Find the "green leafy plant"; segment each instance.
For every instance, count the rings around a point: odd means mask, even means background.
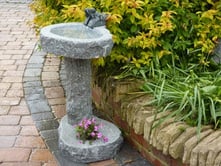
[[[164,111],[173,110],[169,116],[170,117],[177,117],[177,120],[183,120],[190,124],[198,127],[198,131],[200,131],[202,125],[213,124],[215,128],[220,127],[221,113],[221,71],[211,72],[205,72],[197,75],[190,67],[188,70],[183,70],[176,68],[171,70],[169,66],[168,70],[163,70],[157,71],[158,75],[154,79],[149,81],[144,85],[143,90],[154,95],[154,100],[150,102],[158,107],[160,111]]]
[[[207,0],[203,1],[199,0],[183,0],[181,1],[175,0],[104,0],[47,0],[35,0],[31,8],[36,12],[36,16],[34,22],[37,28],[40,28],[46,25],[62,22],[83,21],[84,19],[84,9],[88,7],[94,7],[99,11],[109,14],[107,21],[107,28],[111,31],[115,45],[109,57],[94,62],[98,65],[102,65],[106,64],[105,69],[109,66],[118,70],[119,65],[113,65],[117,63],[126,70],[127,67],[140,68],[155,67],[152,61],[157,58],[160,63],[160,67],[164,67],[168,64],[174,64],[180,67],[184,67],[191,63],[199,64],[205,67],[209,66],[214,47],[217,43],[217,39],[221,37],[221,1],[211,0]]]

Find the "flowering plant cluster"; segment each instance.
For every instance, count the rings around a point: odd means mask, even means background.
[[[99,133],[99,129],[102,128],[102,124],[97,124],[96,120],[95,118],[87,119],[86,118],[84,119],[77,125],[76,126],[75,128],[77,133],[76,137],[82,141],[79,142],[84,143],[86,142],[84,141],[89,141],[90,144],[92,144],[92,141],[99,139],[101,139],[105,142],[108,142],[108,138],[104,136],[100,131]]]

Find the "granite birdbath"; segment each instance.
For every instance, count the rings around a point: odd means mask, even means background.
[[[112,158],[115,156],[119,149],[123,140],[119,129],[113,124],[107,121],[101,119],[94,116],[92,112],[91,74],[91,59],[109,55],[113,46],[112,36],[108,30],[103,26],[91,28],[81,23],[64,23],[60,24],[54,24],[41,29],[40,36],[41,46],[44,51],[55,55],[64,57],[64,62],[67,79],[66,94],[66,109],[67,115],[62,118],[59,128],[59,148],[62,154],[63,155],[76,162],[86,163],[108,159]],[[101,140],[96,140],[90,145],[88,141],[83,144],[76,138],[76,132],[73,126],[78,123],[84,118],[90,118],[95,117],[98,122],[103,124],[103,128],[101,130],[102,134],[108,138],[108,142],[104,142]]]

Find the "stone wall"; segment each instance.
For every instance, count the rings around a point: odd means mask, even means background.
[[[156,166],[183,166],[187,165],[194,166],[215,166],[221,165],[221,130],[213,130],[211,126],[205,126],[203,127],[200,135],[197,134],[196,127],[189,126],[183,122],[178,122],[171,118],[159,123],[161,119],[171,112],[163,112],[158,114],[154,114],[155,108],[148,106],[147,104],[150,100],[150,96],[141,93],[137,93],[138,88],[142,83],[135,80],[118,81],[110,78],[102,81],[94,80],[93,91],[93,99],[96,107],[100,115],[115,123],[122,131],[126,140],[136,147],[141,154]]]

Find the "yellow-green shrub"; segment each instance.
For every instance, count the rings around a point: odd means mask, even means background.
[[[36,13],[35,22],[37,28],[50,24],[62,22],[80,21],[84,21],[84,8],[93,7],[99,11],[108,13],[107,28],[111,31],[115,45],[109,57],[104,60],[113,65],[117,63],[126,66],[132,65],[138,68],[149,66],[153,61],[153,59],[158,59],[162,66],[172,63],[176,65],[186,66],[190,63],[196,63],[204,66],[208,66],[214,47],[221,36],[221,1],[215,0],[144,0],[36,0],[32,6]],[[98,61],[102,63],[104,61]]]

